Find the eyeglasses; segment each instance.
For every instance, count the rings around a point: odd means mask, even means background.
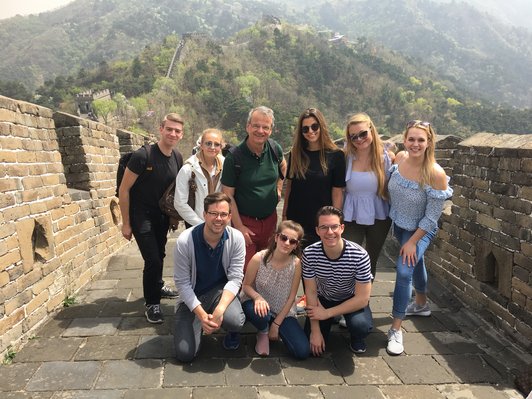
[[[221,147],[221,143],[219,142],[208,141],[203,143],[206,147],[210,147],[217,148]]]
[[[329,228],[332,232],[337,232],[341,225],[339,224],[336,224],[332,225],[322,225],[318,226],[319,231],[324,233],[328,232]]]
[[[271,126],[265,125],[255,124],[251,124],[252,129],[255,130],[260,130],[262,128],[263,131],[267,132],[271,131]]]
[[[277,235],[280,240],[284,242],[288,241],[290,245],[295,245],[299,243],[299,240],[291,238],[290,238],[284,234],[280,233],[277,234]]]
[[[301,130],[303,134],[305,134],[309,133],[310,130],[315,131],[317,131],[320,127],[319,123],[315,123],[309,126],[302,126]]]
[[[368,131],[366,130],[364,131],[362,131],[357,134],[349,135],[350,140],[353,141],[361,140],[365,139],[368,135]]]
[[[221,217],[219,218],[224,219],[225,219],[231,214],[227,212],[220,212],[210,211],[205,212],[212,217],[215,218]]]
[[[430,125],[430,123],[426,121],[416,120],[412,120],[407,123],[406,129],[409,129],[415,127],[420,127],[424,129],[428,129]]]

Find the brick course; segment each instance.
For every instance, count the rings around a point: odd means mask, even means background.
[[[441,230],[427,254],[428,271],[465,304],[531,350],[532,334],[531,321],[532,246],[531,242],[532,210],[531,192],[532,182],[531,172],[532,135],[498,135],[487,133],[479,133],[459,143],[450,161],[445,162],[451,166],[451,184],[454,190],[451,216],[442,215]],[[454,258],[449,262],[450,255]]]
[[[139,136],[122,130],[118,136],[116,130],[105,125],[31,104],[0,96],[0,172],[4,177],[0,181],[0,353],[5,352],[8,346],[30,335],[32,330],[60,307],[65,297],[74,294],[104,270],[111,255],[127,244],[111,214],[111,209],[116,207],[114,195],[116,167],[122,146],[122,152],[134,150],[152,138]]]

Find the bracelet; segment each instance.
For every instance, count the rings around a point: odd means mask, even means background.
[[[280,324],[276,323],[274,319],[274,321],[272,323],[279,327],[280,327]]]

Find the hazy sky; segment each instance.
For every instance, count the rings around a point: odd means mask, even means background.
[[[73,1],[74,0],[0,0],[0,19],[8,18],[19,14],[24,15],[33,14],[37,14],[41,12],[52,10],[65,5]]]

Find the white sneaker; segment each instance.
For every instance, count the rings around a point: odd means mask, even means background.
[[[419,305],[414,302],[412,302],[407,306],[406,311],[406,315],[409,316],[430,316],[431,312],[428,301],[423,305]]]
[[[402,331],[400,330],[398,331],[394,329],[390,329],[387,334],[388,336],[388,344],[386,349],[389,355],[400,355],[404,351]]]

